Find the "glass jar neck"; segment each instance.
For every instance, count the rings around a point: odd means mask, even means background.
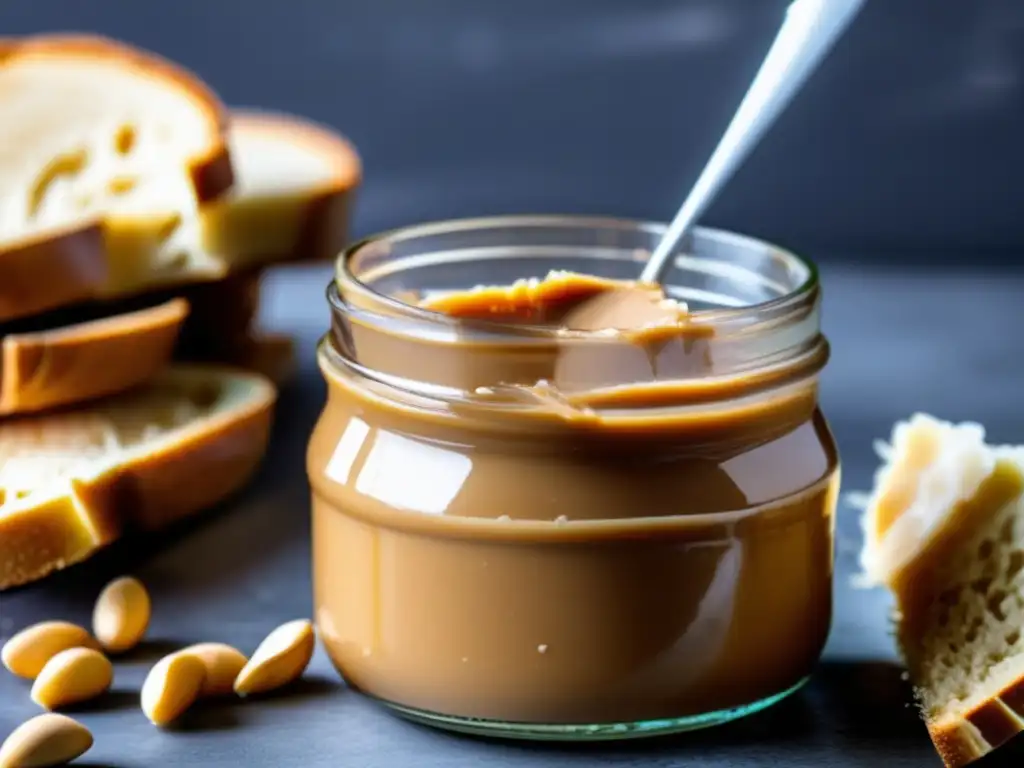
[[[550,255],[549,268],[573,266],[572,253],[592,260],[597,249],[616,252],[622,259],[595,259],[592,264],[614,278],[619,266],[638,272],[635,246],[601,237],[604,245],[566,244],[571,230],[591,231],[593,220],[559,220],[560,226],[545,219],[497,219],[489,226],[509,229],[506,247],[497,232],[493,246],[465,223],[458,223],[459,244],[419,242],[415,229],[358,243],[340,259],[337,278],[328,289],[333,328],[322,353],[324,364],[395,394],[482,408],[563,408],[568,413],[590,410],[635,411],[705,405],[744,398],[813,379],[828,360],[828,345],[820,331],[820,292],[813,267],[784,251],[744,238],[708,230],[698,231],[691,263],[703,269],[700,279],[681,280],[679,274],[666,277],[666,292],[683,298],[716,296],[718,305],[699,307],[691,314],[691,331],[649,344],[601,333],[458,319],[428,311],[408,300],[441,283],[470,282],[455,289],[481,284],[479,265],[490,267],[498,283],[507,273],[489,263],[492,248],[514,271],[517,258],[535,270],[542,269],[537,252]],[[743,306],[743,294],[760,280],[769,300]],[[459,264],[454,277],[438,280],[438,264]],[[524,221],[537,229],[528,245],[514,223]],[[642,225],[612,222],[630,235]],[[444,225],[432,225],[430,237],[444,237]]]

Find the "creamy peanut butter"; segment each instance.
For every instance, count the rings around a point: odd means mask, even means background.
[[[689,317],[686,305],[667,297],[660,285],[598,277],[564,271],[552,271],[542,279],[532,278],[519,280],[509,286],[487,286],[427,298],[421,301],[421,306],[455,317],[558,326],[571,330],[626,332],[665,326],[684,327]]]
[[[352,686],[389,703],[430,715],[526,724],[581,725],[664,722],[652,730],[683,727],[684,718],[760,705],[805,680],[821,652],[830,624],[833,520],[838,482],[837,450],[817,404],[816,375],[828,354],[824,345],[800,363],[727,376],[735,344],[653,286],[554,272],[544,279],[407,301],[453,319],[546,327],[555,332],[530,343],[493,336],[412,337],[342,308],[336,318],[344,328],[321,347],[320,364],[328,385],[328,402],[311,439],[307,462],[313,492],[314,603],[321,636],[334,663]],[[466,394],[442,405],[388,386],[384,374],[398,381],[417,380]],[[567,341],[562,330],[593,332]],[[536,396],[501,400],[510,391]]]

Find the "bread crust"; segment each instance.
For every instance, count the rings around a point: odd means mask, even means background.
[[[970,494],[948,497],[948,506],[931,510],[939,514],[935,526],[923,529],[920,539],[904,542],[913,548],[913,554],[904,562],[886,565],[882,581],[896,597],[898,622],[897,635],[901,653],[908,664],[912,684],[919,685],[915,670],[921,668],[920,640],[929,631],[928,612],[943,590],[942,570],[954,555],[992,520],[993,516],[1024,494],[1024,474],[1016,461],[1000,455],[982,442],[984,433],[953,437],[953,430],[975,425],[952,425],[920,415],[906,424],[928,430],[939,427],[945,430],[944,440],[966,440],[970,450],[957,457],[962,463],[966,455],[980,468],[990,468],[985,475],[971,475]],[[1024,729],[1024,679],[1023,675],[997,693],[965,711],[932,719],[924,712],[925,723],[936,750],[947,768],[961,768],[1000,746]],[[899,517],[906,514],[911,505],[903,503],[885,511],[894,517],[867,521],[886,525],[881,528],[865,525],[865,548],[878,546],[885,536],[890,535]],[[934,455],[927,467],[916,461],[907,463],[913,473],[935,472]],[[897,494],[906,494],[910,484],[901,476],[893,486]],[[906,456],[891,456],[886,459],[889,467],[897,467]],[[903,451],[909,451],[912,443],[906,432]],[[920,482],[911,474],[914,484]],[[920,688],[917,696],[924,698]]]
[[[246,263],[295,262],[304,263],[333,260],[348,242],[350,216],[356,193],[362,179],[362,162],[355,147],[337,132],[310,120],[278,112],[238,108],[231,110],[231,131],[285,143],[300,145],[321,157],[330,169],[330,177],[312,183],[298,195],[294,191],[252,195],[273,218],[294,222],[296,234],[289,246],[269,253],[261,250],[261,233],[252,224],[253,214],[245,215],[246,194],[241,190],[238,197],[229,197],[203,211],[203,245],[212,253],[241,258]]]
[[[290,379],[296,369],[294,343],[290,336],[258,332],[253,325],[259,308],[259,271],[236,274],[222,281],[192,285],[178,291],[160,290],[122,301],[90,303],[17,323],[0,341],[0,417],[31,413],[79,403],[128,390],[150,379],[174,359],[180,361],[224,364],[257,371],[279,385]],[[31,325],[29,329],[18,329],[17,325]]]
[[[125,67],[145,72],[164,82],[171,83],[186,94],[209,124],[209,135],[220,139],[210,143],[204,152],[188,159],[188,169],[197,201],[203,203],[217,199],[232,187],[234,179],[229,150],[225,137],[228,125],[228,111],[210,87],[192,71],[157,54],[102,35],[71,33],[50,33],[21,38],[4,56],[5,50],[0,40],[0,62],[13,60],[23,56],[33,56],[43,58],[86,58],[118,60],[124,63]]]
[[[306,189],[235,196],[224,194],[234,179],[226,138],[216,149],[217,155],[208,167],[199,161],[195,173],[209,176],[215,183],[201,182],[195,191],[206,203],[199,212],[203,235],[195,250],[208,252],[212,271],[153,275],[151,283],[138,285],[134,291],[110,286],[115,276],[110,257],[112,230],[100,216],[0,248],[0,273],[4,287],[0,294],[0,321],[12,320],[83,302],[151,293],[155,290],[214,282],[261,265],[284,262],[315,262],[335,259],[348,242],[351,207],[362,176],[361,161],[355,148],[340,135],[311,121],[280,113],[243,109],[232,113],[232,127],[228,128],[223,108],[202,81],[164,60],[104,38],[56,35],[22,40],[16,46],[17,55],[52,55],[121,55],[127,62],[149,62],[157,71],[179,81],[209,107],[211,130],[235,130],[286,143],[298,144],[322,157],[331,174],[310,184]],[[227,171],[218,171],[218,163],[226,164]],[[5,50],[0,39],[0,62]],[[268,239],[267,227],[276,234]]]
[[[85,401],[127,390],[150,379],[171,360],[179,332],[189,312],[188,302],[179,298],[151,307],[128,313],[40,331],[7,335],[0,344],[0,416],[32,412]]]
[[[109,277],[110,265],[107,259],[102,225],[95,221],[81,226],[72,226],[29,239],[22,240],[0,249],[0,322],[27,316],[90,299],[99,294]]]
[[[107,237],[107,217],[98,212],[61,227],[53,227],[0,246],[0,321],[21,318],[52,309],[103,297],[113,276]],[[201,204],[210,204],[228,192],[235,181],[226,134],[228,123],[227,110],[207,85],[190,71],[156,54],[98,35],[49,34],[22,38],[0,38],[0,66],[11,66],[26,59],[67,60],[70,64],[83,59],[105,59],[145,73],[157,83],[182,91],[208,126],[209,143],[202,152],[187,159],[187,170],[196,199]],[[182,275],[181,283],[188,281],[189,275]]]
[[[97,470],[96,474],[76,478],[48,492],[44,490],[20,500],[10,500],[0,511],[0,590],[23,585],[85,559],[133,529],[157,530],[212,506],[245,485],[257,469],[267,448],[276,393],[271,383],[262,376],[225,367],[175,365],[159,376],[160,385],[244,387],[245,396],[126,453],[117,463]]]
[[[936,597],[937,584],[933,569],[940,567],[963,542],[971,539],[977,529],[988,521],[993,514],[1024,492],[1024,477],[1014,463],[1005,459],[997,459],[994,470],[981,484],[972,497],[959,503],[920,552],[894,578],[892,587],[902,614],[900,633],[902,646],[920,634],[919,616]],[[937,751],[948,768],[957,768],[966,765],[1005,743],[1024,727],[1018,713],[1024,691],[1021,681],[1014,681],[993,696],[957,716],[934,720],[926,719],[926,725]]]
[[[191,425],[181,437],[157,450],[139,457],[125,467],[116,469],[108,487],[115,487],[113,495],[129,529],[157,530],[207,509],[247,484],[260,464],[268,446],[276,393],[270,381],[259,375],[226,367],[177,365],[176,370],[211,371],[220,370],[222,376],[247,377],[253,384],[253,395],[241,406]]]
[[[941,725],[928,724],[928,730],[937,752],[947,768],[960,768],[967,765],[981,757],[992,749],[981,737],[976,728],[969,722],[964,719]]]
[[[928,724],[929,733],[937,750],[948,768],[960,768],[1005,744],[1024,729],[1024,674],[1003,687],[999,693],[990,697],[956,719]]]

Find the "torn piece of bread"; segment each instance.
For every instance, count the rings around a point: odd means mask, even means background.
[[[279,113],[232,109],[229,138],[237,183],[228,195],[200,212],[202,246],[209,252],[226,258],[234,267],[272,261],[305,261],[334,259],[347,243],[350,208],[362,174],[361,161],[353,146],[337,133],[306,119]]]
[[[897,424],[865,516],[864,565],[873,581],[889,586],[895,598],[897,638],[929,732],[946,766],[958,768],[997,748],[1024,728],[1024,449],[986,446],[982,428],[975,424],[954,425],[919,414],[906,423]]]
[[[0,416],[39,411],[81,402],[127,390],[149,380],[171,360],[181,328],[188,314],[189,306],[187,300],[176,298],[146,308],[61,325],[58,320],[37,322],[35,329],[5,334],[0,342]]]
[[[868,585],[890,585],[901,570],[931,539],[941,528],[951,509],[961,502],[972,497],[981,483],[994,470],[995,458],[984,442],[984,430],[979,424],[969,423],[955,425],[919,413],[894,426],[890,443],[876,443],[876,450],[883,462],[875,474],[873,489],[862,522],[866,544],[861,553],[862,580]]]
[[[143,288],[197,274],[216,274],[220,266],[182,248],[175,234],[183,221],[195,218],[199,206],[223,195],[234,181],[226,135],[226,110],[206,85],[188,71],[156,55],[101,37],[81,35],[46,35],[20,39],[0,56],[0,90],[7,116],[0,124],[0,158],[4,189],[0,202],[0,320],[26,316],[79,301],[127,295]]]
[[[156,529],[207,508],[242,487],[255,472],[267,447],[275,392],[270,382],[260,375],[217,366],[173,365],[145,386],[72,411],[0,421],[0,589],[21,585],[85,559],[132,528]]]

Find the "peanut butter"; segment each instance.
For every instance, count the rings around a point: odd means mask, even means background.
[[[560,326],[573,330],[610,330],[627,331],[663,325],[677,325],[685,322],[688,317],[687,307],[668,298],[659,285],[612,279],[563,271],[552,271],[542,279],[522,279],[509,286],[486,286],[424,299],[420,305],[453,317]]]
[[[322,343],[319,358],[329,398],[309,445],[308,466],[312,488],[315,608],[321,637],[331,658],[350,685],[423,720],[449,726],[536,736],[552,728],[570,737],[677,730],[722,721],[767,704],[807,679],[830,628],[833,519],[839,477],[836,447],[817,405],[816,373],[828,358],[825,341],[781,371],[769,367],[729,376],[737,342],[652,286],[555,272],[545,279],[439,295],[401,294],[427,330],[416,336],[342,298],[336,307],[336,333]],[[503,337],[497,326],[544,328],[548,334]],[[400,382],[430,384],[413,397]]]

